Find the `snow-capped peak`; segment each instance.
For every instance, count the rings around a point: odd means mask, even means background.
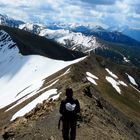
[[[16,43],[14,43],[8,33],[7,34],[4,30],[0,30],[0,53],[6,54],[4,53],[9,49],[11,49],[15,47]]]
[[[73,50],[79,50],[83,52],[86,52],[90,50],[93,50],[99,47],[103,47],[102,46],[99,42],[98,44],[96,37],[92,36],[87,36],[81,33],[76,33],[68,30],[62,29],[56,30],[44,29],[46,30],[42,30],[39,35],[42,36],[44,36],[50,39],[53,39],[59,43],[64,45],[67,48],[69,48]]]
[[[18,27],[19,25],[25,23],[23,21],[12,19],[14,18],[9,18],[9,17],[5,15],[1,15],[0,13],[0,25],[5,25],[11,27]]]
[[[19,29],[23,29],[23,30],[31,32],[37,34],[39,34],[41,30],[45,29],[47,27],[45,26],[40,24],[26,23],[24,24],[19,25]]]

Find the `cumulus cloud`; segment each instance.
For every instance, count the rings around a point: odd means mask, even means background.
[[[0,0],[0,13],[2,14],[6,14],[11,17],[18,19],[23,20],[26,22],[39,22],[43,23],[55,21],[68,22],[93,23],[91,24],[96,23],[102,25],[114,26],[118,25],[122,26],[125,25],[134,26],[138,28],[140,28],[140,11],[139,9],[140,5],[140,1],[138,0],[93,0],[41,0],[20,0],[22,1],[16,0]]]

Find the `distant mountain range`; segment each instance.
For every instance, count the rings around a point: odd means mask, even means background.
[[[56,23],[48,24],[47,26],[39,24],[27,23],[23,23],[25,22],[15,20],[1,15],[1,21],[2,25],[5,25],[11,27],[15,27],[32,33],[55,41],[66,48],[71,49],[69,50],[79,51],[84,53],[88,53],[93,50],[96,54],[109,58],[118,63],[121,63],[132,64],[138,67],[140,67],[140,42],[139,42],[132,38],[123,34],[122,33],[115,30],[115,28],[105,29],[100,26],[98,26],[92,27],[88,25],[72,24]],[[13,32],[12,30],[11,33]]]
[[[7,32],[16,43],[20,51],[23,55],[28,55],[33,54],[40,55],[55,59],[60,60],[72,60],[76,58],[83,56],[83,53],[82,53],[75,51],[69,50],[66,48],[51,40],[37,35],[32,33],[21,30],[17,28],[13,28],[6,26],[1,26],[0,24],[0,30],[3,30]]]
[[[17,27],[22,24],[24,24],[24,22],[19,20],[16,20],[5,15],[1,15],[0,13],[0,25],[5,25],[11,27]]]
[[[84,25],[80,24],[76,24],[70,23],[71,24],[59,23],[50,23],[52,24],[47,24],[47,27],[50,29],[55,30],[60,29],[64,29],[78,32],[82,32],[86,34],[90,34],[89,33],[93,34],[95,32],[110,32],[110,33],[114,32],[118,32],[130,37],[138,41],[140,41],[140,29],[134,29],[127,26],[117,27],[111,27],[104,29],[103,27],[99,26],[95,25],[97,26]]]
[[[140,42],[140,29],[132,28],[131,28],[127,26],[123,26],[121,27],[111,27],[107,29],[110,31],[118,31],[136,40]]]
[[[38,36],[43,36],[50,39],[54,40],[65,47],[70,49],[73,50],[80,51],[85,53],[89,53],[90,51],[94,51],[96,54],[109,58],[118,63],[122,63],[133,64],[138,67],[140,67],[140,46],[139,42],[127,36],[122,34],[119,32],[108,32],[101,27],[100,26],[96,27],[93,32],[86,30],[86,33],[84,29],[85,28],[87,27],[82,27],[82,30],[81,28],[77,31],[65,29],[50,29],[44,26],[33,24],[26,23],[19,26],[19,28],[28,31],[40,35]]]

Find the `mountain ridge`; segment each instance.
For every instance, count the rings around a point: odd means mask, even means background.
[[[18,118],[5,128],[4,133],[3,133],[9,140],[13,138],[17,140],[21,139],[21,137],[24,139],[32,138],[37,139],[42,135],[42,140],[51,138],[56,139],[61,139],[61,132],[57,128],[58,120],[60,116],[58,111],[61,99],[64,98],[65,87],[71,85],[74,91],[74,97],[78,98],[81,104],[81,118],[82,120],[78,122],[80,127],[81,128],[77,128],[77,139],[79,140],[84,137],[86,139],[92,140],[93,139],[112,139],[116,140],[121,138],[124,139],[139,139],[139,126],[140,122],[139,117],[139,105],[138,101],[140,98],[137,91],[129,85],[131,83],[125,73],[126,72],[130,74],[133,70],[133,76],[138,84],[139,86],[140,84],[139,78],[136,78],[140,75],[140,71],[134,68],[130,69],[130,67],[117,65],[108,60],[106,60],[102,57],[93,54],[89,57],[88,57],[82,61],[69,67],[70,69],[69,73],[60,77],[59,76],[67,70],[65,69],[56,73],[54,77],[53,76],[48,79],[46,77],[46,82],[44,82],[43,88],[47,86],[47,81],[59,79],[59,82],[49,88],[58,88],[59,92],[63,92],[62,93],[59,99],[55,101],[49,100],[44,101],[43,104],[38,104],[35,109],[25,115],[25,116]],[[120,95],[111,84],[104,79],[107,75],[111,77],[111,75],[104,69],[107,68],[111,71],[118,76],[119,80],[125,82],[128,86],[127,88],[123,85],[118,85],[121,89],[122,93]],[[85,79],[88,75],[86,73],[87,71],[96,76],[100,79],[96,79],[97,85]],[[99,99],[100,107],[97,103]],[[30,122],[31,126],[27,124]],[[96,132],[94,134],[91,132]],[[89,87],[89,91],[87,90]]]
[[[25,31],[20,30],[16,28],[12,28],[4,26],[0,26],[0,29],[7,31],[15,42],[16,42],[21,52],[22,53],[26,55],[31,54],[37,54],[50,57],[51,58],[66,60],[70,60],[84,56],[84,54],[79,52],[69,50],[65,48],[51,40],[36,35]],[[54,54],[55,52],[55,56]],[[50,46],[52,47],[49,47]],[[62,53],[63,52],[65,53]]]

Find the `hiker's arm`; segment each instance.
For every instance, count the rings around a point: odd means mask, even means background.
[[[76,100],[77,108],[76,109],[76,113],[80,113],[80,105],[78,100]]]
[[[63,115],[64,110],[63,109],[64,104],[62,100],[61,102],[59,111],[61,115],[62,113]]]

